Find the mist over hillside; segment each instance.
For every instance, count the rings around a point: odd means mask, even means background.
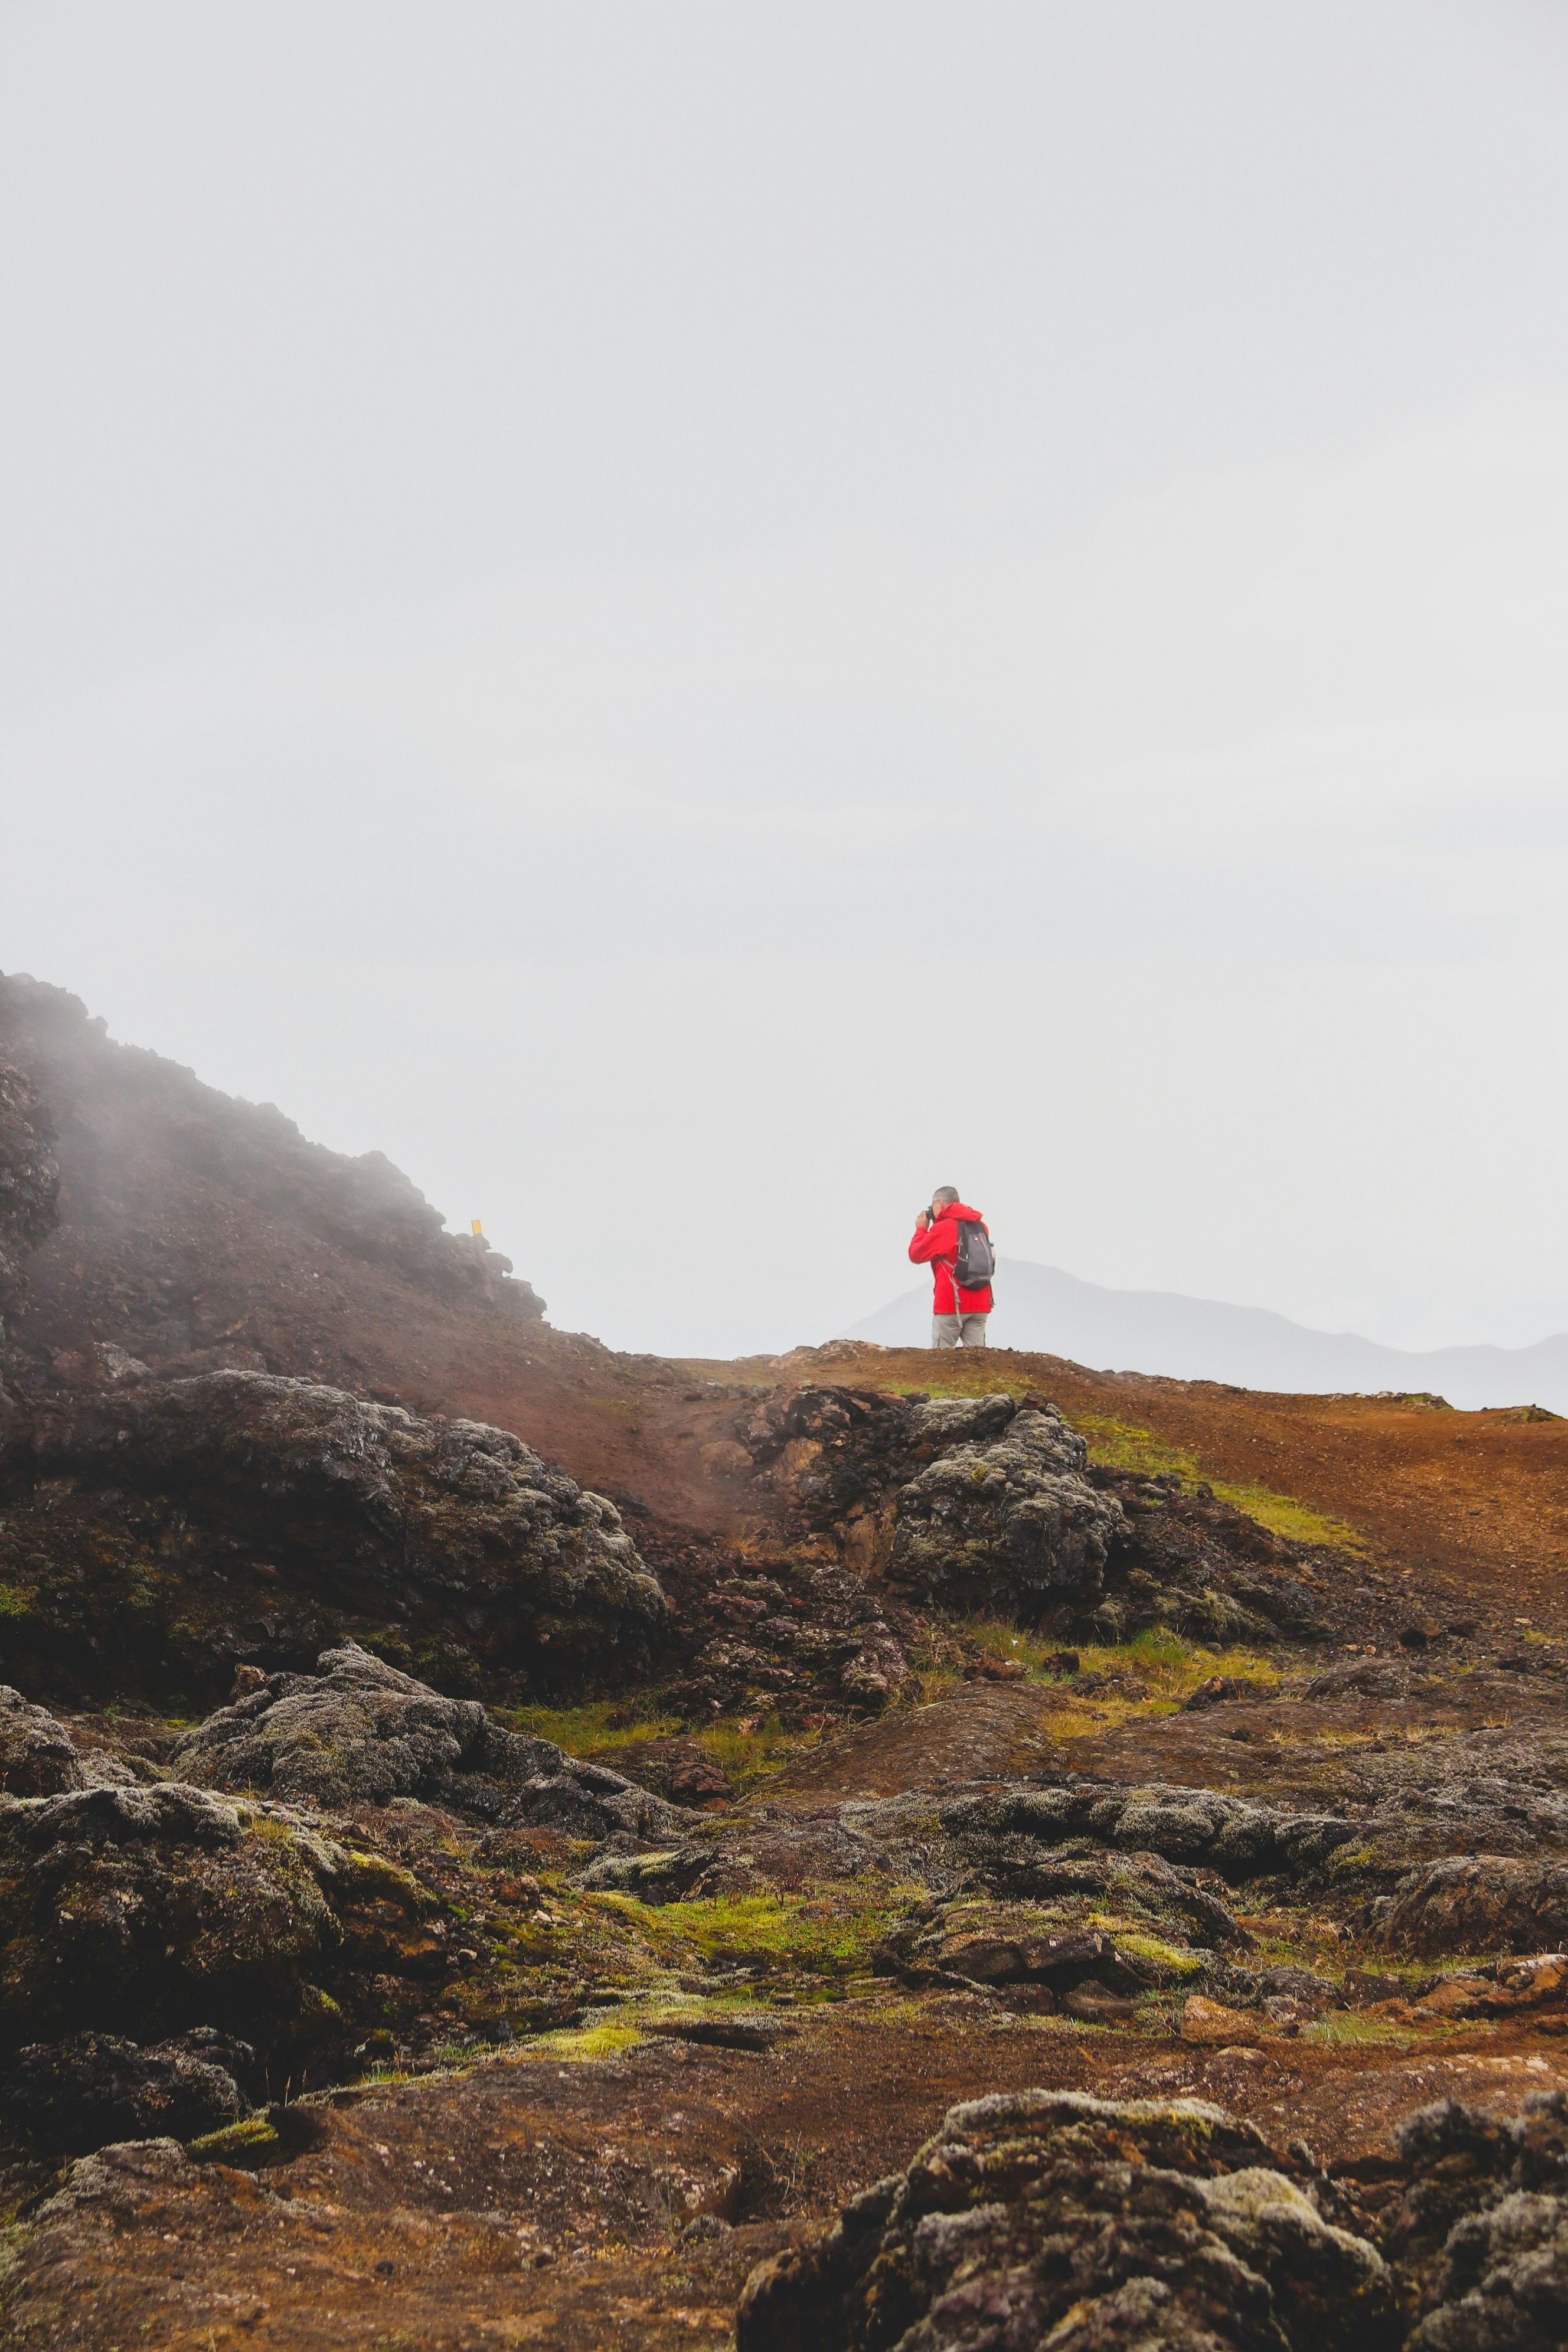
[[[1122,1291],[1089,1283],[1056,1267],[1009,1259],[1000,1264],[990,1336],[994,1345],[1059,1354],[1087,1365],[1188,1379],[1208,1379],[1255,1389],[1308,1393],[1435,1391],[1463,1410],[1535,1403],[1568,1413],[1568,1334],[1555,1335],[1522,1349],[1475,1344],[1418,1352],[1389,1347],[1353,1334],[1319,1332],[1270,1311],[1155,1291]],[[923,1282],[850,1328],[845,1336],[892,1346],[923,1345],[929,1337],[930,1286]]]

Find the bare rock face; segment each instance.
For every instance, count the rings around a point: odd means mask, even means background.
[[[0,1629],[0,1660],[24,1685],[65,1696],[216,1697],[239,1659],[269,1670],[305,1666],[335,1638],[357,1636],[447,1687],[518,1696],[618,1652],[623,1665],[664,1618],[665,1600],[610,1504],[544,1462],[511,1433],[468,1421],[435,1422],[310,1382],[245,1372],[216,1372],[168,1383],[142,1380],[68,1397],[36,1421],[30,1454],[13,1472],[0,1515],[0,1577],[15,1596]]]
[[[1558,1949],[1568,1940],[1568,1857],[1562,1855],[1533,1860],[1486,1853],[1448,1855],[1412,1874],[1401,1883],[1376,1927],[1380,1942],[1422,1954],[1492,1951],[1535,1953]]]
[[[447,1936],[435,1902],[398,1864],[325,1835],[289,1811],[176,1784],[96,1789],[0,1802],[0,2049],[97,2031],[150,2042],[207,2025],[283,2048],[341,2040],[346,2013],[370,1976],[417,1976],[440,1968]]]
[[[683,1817],[650,1792],[612,1770],[572,1758],[552,1743],[509,1733],[479,1703],[448,1698],[351,1643],[321,1655],[316,1675],[279,1675],[202,1724],[174,1750],[170,1769],[182,1779],[216,1790],[261,1792],[286,1802],[315,1801],[331,1807],[384,1803],[395,1796],[438,1802],[490,1822],[558,1826],[570,1835],[667,1837]]]
[[[1111,2104],[1081,2095],[1034,2092],[989,2097],[954,2108],[908,2168],[855,2199],[826,2237],[767,2261],[749,2279],[737,2315],[736,2352],[785,2352],[808,2342],[828,2352],[897,2343],[914,2352],[988,2352],[1049,2342],[1065,2352],[1379,2352],[1398,2343],[1394,2276],[1373,2245],[1327,2223],[1300,2188],[1269,2165],[1268,2146],[1255,2129],[1199,2101]]]

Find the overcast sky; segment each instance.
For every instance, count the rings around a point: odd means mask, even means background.
[[[156,1047],[344,1150],[384,1148],[457,1223],[477,1213],[568,1326],[623,1346],[728,1353],[827,1336],[905,1286],[912,1209],[944,1181],[989,1213],[1000,1248],[1101,1282],[1216,1296],[1401,1344],[1530,1340],[1568,1326],[1563,987],[1568,957],[1568,8],[1553,0],[1028,0],[1021,5],[334,0],[4,5],[0,5],[0,963],[72,986],[121,1037]]]

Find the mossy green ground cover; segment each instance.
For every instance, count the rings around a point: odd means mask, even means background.
[[[1079,1412],[1071,1423],[1089,1442],[1090,1461],[1151,1476],[1173,1474],[1187,1489],[1207,1482],[1213,1493],[1288,1540],[1361,1554],[1367,1550],[1365,1539],[1344,1520],[1321,1513],[1256,1482],[1237,1483],[1209,1475],[1197,1456],[1142,1426],[1100,1415]]]

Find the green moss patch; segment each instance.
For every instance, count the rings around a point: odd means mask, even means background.
[[[1363,1555],[1369,1549],[1366,1539],[1346,1522],[1255,1482],[1235,1483],[1207,1474],[1197,1456],[1143,1426],[1093,1413],[1078,1413],[1070,1424],[1088,1439],[1091,1462],[1151,1476],[1174,1475],[1188,1490],[1205,1481],[1215,1496],[1229,1503],[1273,1532],[1293,1541]]]

